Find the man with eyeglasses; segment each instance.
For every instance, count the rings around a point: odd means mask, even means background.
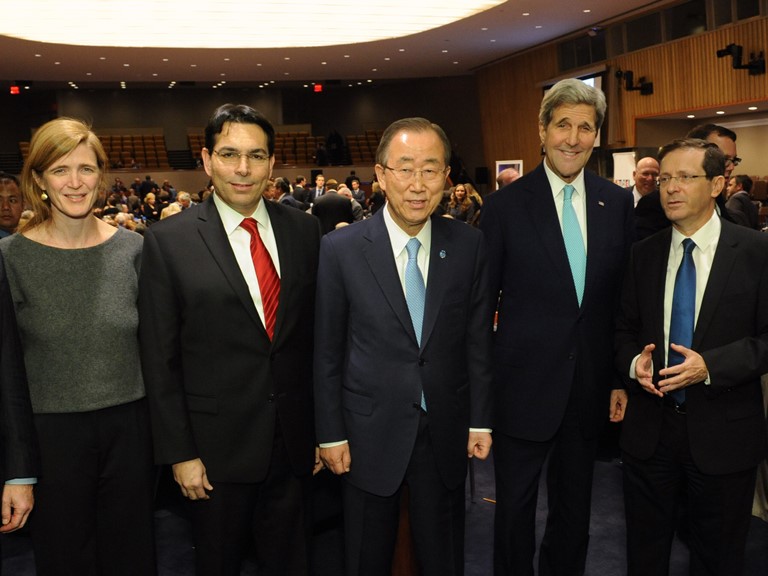
[[[633,235],[633,199],[627,191],[585,169],[607,110],[604,93],[574,78],[556,83],[542,100],[538,129],[546,158],[536,169],[486,198],[480,224],[488,243],[493,297],[498,300],[498,322],[494,344],[494,390],[495,394],[494,459],[496,479],[496,499],[494,567],[496,576],[534,575],[536,508],[540,474],[546,460],[549,511],[539,556],[539,575],[584,574],[588,543],[593,470],[601,433],[608,420],[621,421],[626,398],[612,360],[614,319],[622,277]]]
[[[321,458],[330,471],[341,476],[343,490],[346,576],[391,576],[402,488],[409,486],[408,506],[416,560],[421,576],[460,576],[464,569],[464,485],[469,457],[487,458],[491,444],[490,349],[492,307],[483,238],[479,230],[433,214],[443,195],[450,159],[450,144],[442,128],[420,117],[395,121],[384,132],[376,154],[375,172],[388,203],[372,217],[322,237],[317,296],[314,371],[316,427]]]
[[[202,160],[214,187],[209,199],[159,223],[145,233],[139,294],[142,365],[151,412],[157,464],[171,465],[174,478],[188,502],[195,544],[196,572],[199,576],[238,576],[248,543],[254,543],[261,574],[303,576],[308,574],[305,504],[315,461],[312,407],[311,360],[315,289],[320,233],[316,218],[279,203],[263,200],[274,162],[274,127],[261,113],[245,105],[224,104],[213,113],[206,128]]]
[[[629,576],[668,575],[671,546],[681,504],[687,508],[691,574],[737,576],[743,573],[746,537],[749,527],[757,464],[764,458],[768,446],[760,380],[768,368],[768,237],[723,219],[715,212],[715,201],[724,188],[725,154],[713,143],[691,138],[670,142],[660,150],[661,171],[659,180],[662,204],[672,227],[633,247],[623,290],[616,334],[617,368],[630,378],[630,395],[622,430],[623,463]]]

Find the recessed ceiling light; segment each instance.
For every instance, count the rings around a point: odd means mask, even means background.
[[[754,111],[758,109],[758,107],[756,106],[751,106],[747,108],[749,109],[747,110]]]
[[[35,54],[34,56],[38,58],[42,57],[42,55],[40,54]]]
[[[367,83],[371,83],[374,81],[371,79],[369,79],[368,78]]]
[[[716,111],[716,114],[719,115],[724,115],[725,113],[725,111],[721,111],[723,110],[719,111]]]
[[[194,68],[197,67],[197,64],[190,64],[190,67]]]
[[[376,72],[379,70],[376,68],[372,68],[372,72]]]
[[[228,58],[224,58],[225,63],[226,62],[229,62],[230,60],[230,58],[226,57]]]
[[[389,61],[392,59],[389,57],[385,57],[384,59],[385,61]]]
[[[59,61],[54,62],[55,65],[59,65],[62,63]]]
[[[106,60],[106,57],[105,57],[101,56],[103,57],[98,58],[103,61]]]
[[[405,49],[404,48],[400,48],[399,51],[400,52],[405,52]]]
[[[167,58],[163,58],[162,60],[163,62],[167,62],[170,60]]]
[[[496,39],[491,39],[490,41],[491,43],[495,43],[496,41]]]
[[[285,62],[286,61],[290,61],[291,58],[289,57],[284,57]]]
[[[157,77],[158,75],[158,73],[152,73],[152,74],[153,77]]]
[[[350,55],[349,54],[345,54],[344,57],[345,58],[350,58]]]
[[[690,114],[686,116],[687,118],[692,119],[696,117],[694,114]]]
[[[443,53],[448,53],[448,50],[447,49],[443,49],[442,52]]]
[[[90,72],[86,72],[87,77],[88,76],[90,76],[93,74]]]
[[[327,65],[327,61],[323,61],[322,60],[321,65]]]
[[[583,13],[591,13],[591,10],[589,9],[583,9]]]
[[[522,16],[526,17],[531,15],[530,14],[529,12],[525,12],[521,14],[523,15]]]
[[[482,26],[481,31],[487,31],[488,29],[488,27],[483,27]]]
[[[225,77],[226,75],[226,73],[220,73],[220,74],[221,77]]]
[[[454,61],[453,64],[455,65],[459,64],[459,61]]]
[[[541,29],[542,27],[542,25],[538,25],[534,27],[537,29]]]
[[[124,63],[123,66],[126,67],[130,67],[130,64],[128,63]]]

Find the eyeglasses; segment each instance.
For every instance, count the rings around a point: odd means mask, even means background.
[[[398,181],[403,182],[410,182],[415,180],[417,174],[420,174],[423,182],[432,182],[436,180],[445,173],[446,168],[437,169],[435,168],[428,168],[420,170],[416,170],[411,168],[394,168],[387,166],[382,166],[386,170],[390,170]]]
[[[269,156],[262,153],[241,153],[236,151],[226,150],[222,152],[214,150],[213,153],[218,156],[221,162],[226,165],[233,166],[239,165],[241,157],[245,157],[248,164],[261,165],[269,161]]]
[[[697,178],[708,177],[705,175],[681,175],[679,176],[662,176],[657,179],[657,183],[660,188],[664,188],[668,186],[672,180],[677,180],[680,185],[685,186],[691,185]]]
[[[738,166],[742,161],[742,159],[738,157],[735,157],[725,156],[725,159],[726,163],[730,163],[734,166]]]

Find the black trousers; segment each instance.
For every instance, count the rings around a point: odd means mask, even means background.
[[[688,442],[687,416],[676,413],[673,407],[665,406],[659,445],[651,458],[640,460],[627,453],[623,454],[624,489],[627,529],[628,576],[666,576],[669,572],[670,555],[674,533],[678,519],[678,510],[684,497],[687,514],[691,576],[738,576],[743,573],[745,548],[749,527],[757,467],[726,475],[706,475],[698,469],[692,459]]]
[[[265,480],[257,483],[229,483],[210,480],[213,487],[208,500],[189,501],[196,552],[196,572],[198,576],[239,576],[244,555],[250,543],[254,543],[260,576],[306,576],[308,572],[308,523],[305,518],[306,500],[310,477],[300,479],[292,471],[278,423],[276,429],[269,470]]]
[[[534,569],[536,513],[539,479],[544,463],[549,455],[547,475],[548,515],[539,557],[539,576],[580,575],[584,573],[588,544],[593,471],[600,438],[585,439],[580,429],[575,403],[570,403],[560,428],[551,440],[543,442],[530,441],[495,433],[493,448],[496,484],[496,500],[494,551],[494,576],[533,576]]]
[[[156,574],[155,548],[153,523],[154,469],[147,404],[145,399],[123,405],[83,413],[38,414],[34,417],[40,444],[42,473],[35,488],[35,507],[30,518],[30,529],[38,576],[131,576]]]
[[[409,489],[409,514],[415,554],[420,576],[462,576],[464,569],[464,483],[454,489],[447,489],[439,475],[429,435],[428,414],[422,413],[417,437],[404,480]],[[346,553],[346,576],[391,576],[393,556],[397,534],[402,485],[392,496],[378,496],[365,491],[345,480],[343,484],[344,521]]]

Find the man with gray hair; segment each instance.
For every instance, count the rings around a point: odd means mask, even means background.
[[[546,158],[533,172],[486,198],[480,225],[488,242],[492,295],[498,302],[498,321],[494,347],[494,386],[495,398],[494,453],[497,503],[495,521],[495,576],[534,574],[536,504],[540,473],[547,458],[548,518],[540,552],[538,575],[583,574],[587,553],[593,468],[601,432],[607,420],[621,421],[627,398],[613,364],[614,315],[633,232],[633,201],[631,193],[585,169],[606,112],[604,93],[573,78],[556,83],[543,99],[539,116],[539,134]]]

